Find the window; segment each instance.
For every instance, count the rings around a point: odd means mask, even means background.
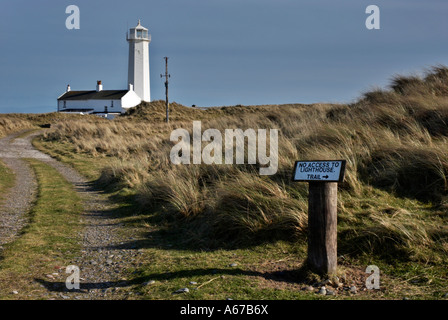
[[[66,101],[63,101],[63,108],[66,108]]]
[[[113,108],[114,107],[113,100],[111,102],[111,108]]]
[[[142,38],[142,30],[137,30],[137,38]]]

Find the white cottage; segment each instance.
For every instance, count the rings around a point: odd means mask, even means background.
[[[118,114],[124,113],[127,109],[135,106],[141,103],[141,99],[133,90],[133,85],[129,85],[129,90],[103,90],[102,82],[98,80],[96,90],[82,91],[72,91],[68,84],[66,92],[57,99],[58,107],[58,112],[78,113],[89,114],[94,114],[110,118]]]

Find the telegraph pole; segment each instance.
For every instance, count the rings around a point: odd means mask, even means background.
[[[168,74],[168,57],[164,57],[165,63],[165,73],[163,76],[161,73],[160,78],[165,77],[165,81],[166,97],[166,123],[170,122],[169,121],[169,109],[168,90],[168,79],[170,76],[170,74]]]

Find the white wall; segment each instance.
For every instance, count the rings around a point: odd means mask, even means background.
[[[142,99],[133,91],[129,91],[122,97],[121,102],[122,110],[123,114],[127,109],[135,106],[141,103]]]
[[[94,109],[93,112],[104,112],[106,105],[109,112],[122,112],[122,104],[121,100],[71,100],[66,100],[66,108],[64,108],[64,100],[58,100],[58,110],[63,111],[66,109]],[[112,101],[113,101],[113,108],[112,105]]]

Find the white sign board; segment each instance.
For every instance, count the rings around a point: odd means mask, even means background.
[[[297,161],[295,164],[293,180],[296,181],[309,181],[332,182],[342,182],[344,174],[346,161],[344,160],[318,160],[316,161]]]

